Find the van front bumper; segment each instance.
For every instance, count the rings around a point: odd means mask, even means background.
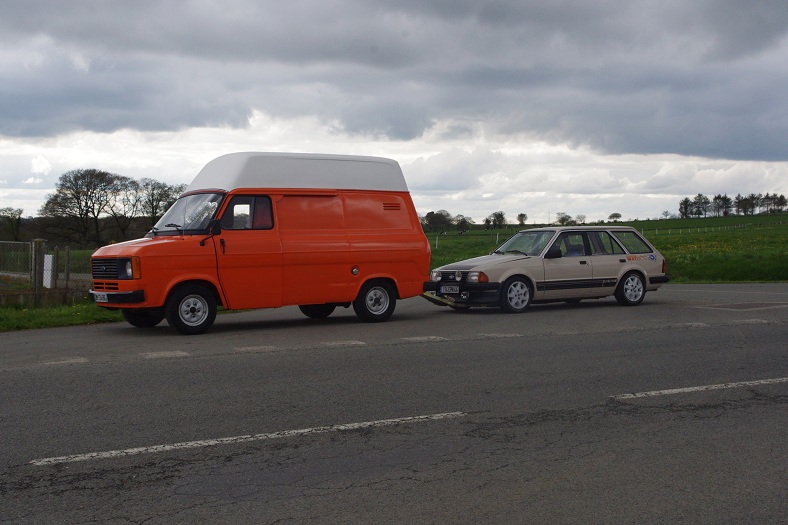
[[[99,304],[132,304],[145,302],[144,290],[138,290],[126,292],[96,292],[93,290],[89,290],[90,297]],[[98,302],[97,297],[98,295],[100,299],[102,295],[106,296],[106,301]]]
[[[464,283],[451,284],[438,282],[428,281],[423,284],[423,297],[436,304],[440,304],[462,306],[494,306],[500,304],[500,283],[494,282],[474,284]],[[453,286],[458,289],[458,293],[444,293],[442,290],[442,285]]]

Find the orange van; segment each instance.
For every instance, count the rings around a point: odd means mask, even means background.
[[[130,324],[140,328],[156,326],[166,317],[169,324],[183,334],[201,334],[213,324],[218,305],[228,309],[268,308],[295,305],[309,318],[326,318],[339,306],[352,306],[359,319],[369,322],[386,321],[394,311],[396,300],[422,294],[422,284],[429,271],[430,251],[398,162],[385,158],[313,154],[257,153],[231,153],[210,161],[145,238],[102,247],[92,255],[92,297],[100,308],[119,309]]]

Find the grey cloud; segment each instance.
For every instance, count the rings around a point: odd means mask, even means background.
[[[106,132],[118,129],[170,130],[193,126],[246,126],[254,109],[283,118],[314,115],[348,133],[411,141],[443,120],[484,122],[497,133],[529,133],[553,142],[587,145],[606,153],[670,153],[737,159],[788,160],[788,106],[784,87],[788,78],[788,13],[782,0],[637,2],[566,0],[550,2],[514,0],[491,2],[459,0],[376,2],[357,0],[307,0],[279,3],[234,0],[221,3],[156,1],[126,2],[63,2],[27,0],[9,2],[0,23],[0,73],[7,81],[0,85],[0,134],[11,136],[47,136],[84,129]],[[90,68],[79,71],[68,57],[82,56]],[[24,64],[12,57],[27,53],[39,58]]]

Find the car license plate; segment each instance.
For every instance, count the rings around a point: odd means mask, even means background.
[[[104,303],[108,302],[108,297],[106,293],[93,293],[95,302],[100,303]]]
[[[450,294],[454,294],[459,293],[459,286],[442,286],[441,289],[441,293]]]

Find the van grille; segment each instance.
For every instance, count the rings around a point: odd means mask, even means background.
[[[93,286],[94,291],[117,291],[119,288],[118,282],[114,282],[94,281]]]
[[[92,279],[117,279],[119,274],[118,271],[118,259],[92,259],[91,263],[92,275]]]

